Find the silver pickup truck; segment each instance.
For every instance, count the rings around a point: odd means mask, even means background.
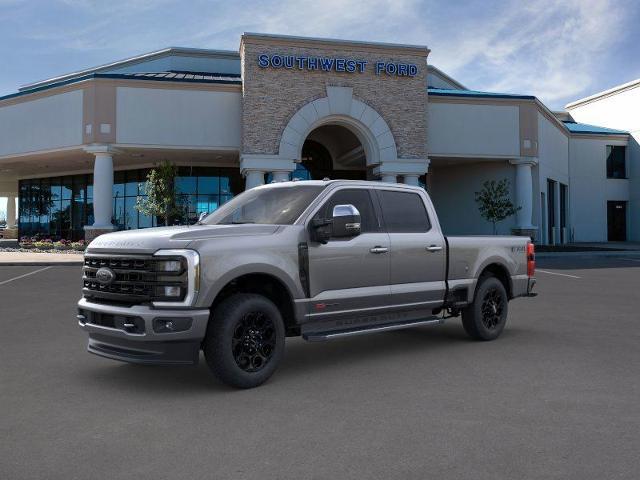
[[[282,360],[286,336],[302,336],[307,342],[418,326],[441,324],[445,319],[461,315],[464,330],[478,341],[498,338],[505,326],[510,298],[533,295],[535,262],[533,244],[526,237],[444,237],[431,199],[423,189],[399,184],[337,180],[274,183],[246,191],[194,225],[111,233],[96,238],[86,250],[83,273],[83,296],[78,305],[78,325],[89,333],[88,352],[113,359],[144,364],[195,364],[202,349],[213,374],[229,385],[248,389],[267,381]]]

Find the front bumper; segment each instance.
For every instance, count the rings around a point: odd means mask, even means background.
[[[205,335],[209,316],[209,309],[192,310],[186,309],[167,310],[153,309],[147,306],[122,307],[92,303],[83,298],[78,303],[78,320],[80,328],[89,333],[88,352],[108,358],[132,363],[153,364],[197,364],[201,343]],[[164,333],[159,332],[156,324],[154,331],[154,320],[163,321],[170,320],[174,324],[189,327],[179,331],[168,331],[164,328]]]

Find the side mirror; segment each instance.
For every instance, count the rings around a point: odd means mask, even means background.
[[[361,233],[361,216],[356,207],[350,204],[345,204],[341,205],[336,205],[333,210],[332,229],[332,237],[340,238],[351,237],[355,237]]]
[[[208,214],[208,212],[203,212],[205,211],[201,212],[198,218],[198,222],[201,222]]]

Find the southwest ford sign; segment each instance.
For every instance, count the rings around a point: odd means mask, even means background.
[[[369,68],[372,68],[376,75],[384,74],[389,76],[412,77],[417,74],[417,65],[410,64],[378,61],[374,63],[372,67],[369,67],[367,61],[332,57],[313,57],[289,55],[271,54],[260,54],[258,57],[258,63],[259,67],[264,68],[316,71],[337,72],[341,72],[353,74],[360,74],[365,72]]]

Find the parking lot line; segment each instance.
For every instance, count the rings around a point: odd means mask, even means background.
[[[0,282],[0,286],[19,279],[38,273],[49,269],[53,267],[49,266],[42,268],[16,277],[14,277],[4,281]]]
[[[547,270],[536,269],[536,272],[546,273],[546,274],[562,276],[567,277],[574,278],[578,279],[582,277],[574,275],[560,273],[556,272],[547,271]]]

